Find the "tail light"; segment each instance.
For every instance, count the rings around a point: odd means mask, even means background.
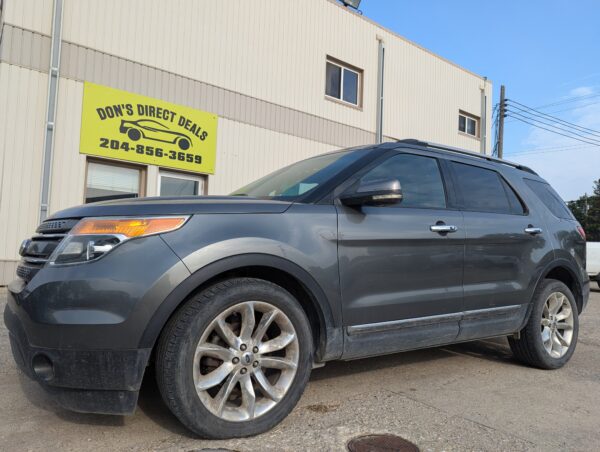
[[[577,228],[577,230],[579,234],[584,241],[586,241],[586,235],[585,231],[582,226],[578,225]]]

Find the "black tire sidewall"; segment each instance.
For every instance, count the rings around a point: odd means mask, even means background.
[[[176,368],[182,370],[170,376],[174,379],[175,396],[180,406],[174,412],[188,428],[201,436],[215,438],[225,438],[251,436],[268,430],[280,422],[294,407],[302,394],[308,380],[312,366],[313,344],[309,323],[302,309],[289,292],[269,282],[255,279],[240,278],[226,281],[199,294],[191,300],[193,304],[187,308],[198,306],[185,322],[180,321],[179,327],[187,328],[188,334],[179,337],[175,353]],[[268,412],[251,421],[239,422],[226,421],[215,416],[205,407],[198,396],[194,386],[192,373],[195,348],[203,333],[213,319],[224,310],[236,304],[250,300],[267,302],[283,311],[293,324],[299,343],[299,361],[297,371],[291,386],[282,400]]]
[[[536,295],[530,318],[527,327],[530,330],[526,333],[531,335],[533,340],[531,342],[534,347],[534,351],[544,368],[551,369],[559,368],[565,365],[574,353],[576,346],[578,337],[579,327],[578,308],[573,295],[569,288],[562,282],[555,280],[549,280],[541,286]],[[566,354],[559,358],[555,358],[549,355],[543,344],[540,330],[543,309],[547,299],[554,292],[559,292],[565,295],[569,301],[573,314],[573,334],[570,346]]]

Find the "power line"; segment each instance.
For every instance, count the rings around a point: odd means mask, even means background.
[[[575,110],[589,106],[593,105],[600,104],[600,101],[594,101],[596,102],[591,102],[575,106],[559,110],[554,110],[547,113],[555,113],[567,111]]]
[[[587,145],[579,144],[575,144],[573,145],[567,145],[569,146],[562,145],[546,147],[546,146],[542,147],[538,147],[526,149],[517,152],[543,151],[548,150],[563,149],[567,150],[577,148],[584,147]]]
[[[523,156],[543,154],[560,152],[571,151],[575,149],[571,146],[567,146],[569,147],[560,148],[549,150],[544,150],[531,152],[525,151],[520,151],[514,152],[510,154],[511,156],[515,155]],[[587,145],[583,144],[575,146],[579,150],[585,150],[590,149],[595,147],[595,145]]]
[[[597,94],[591,94],[579,96],[568,98],[562,100],[547,104],[536,107],[538,109],[546,108],[552,106],[561,105],[565,104],[589,99],[589,98],[600,97],[600,93],[595,93]]]
[[[549,126],[556,130],[560,130],[560,131],[586,139],[594,142],[600,145],[600,140],[599,140],[588,135],[581,134],[571,130],[562,128],[552,123],[549,123],[539,119],[528,116],[518,112],[513,111],[509,113],[514,119],[520,119],[517,116],[523,118]],[[518,115],[514,117],[513,115]]]
[[[512,105],[512,107],[529,114],[540,117],[544,119],[559,123],[578,129],[583,132],[587,131],[592,133],[587,133],[600,137],[600,131],[578,125],[551,115],[544,113],[513,100],[507,100],[513,104],[518,104],[516,105]]]
[[[588,141],[568,135],[558,132],[555,130],[550,129],[546,128],[534,123],[524,120],[520,118],[514,117],[516,120],[544,130],[578,141],[600,147],[600,143],[598,142],[592,142]]]

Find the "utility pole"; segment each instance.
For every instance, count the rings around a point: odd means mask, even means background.
[[[500,101],[498,115],[499,115],[498,130],[498,139],[497,148],[498,158],[501,159],[503,158],[504,124],[504,120],[506,113],[505,85],[501,85],[500,92]]]

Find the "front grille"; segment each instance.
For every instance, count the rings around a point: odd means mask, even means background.
[[[65,233],[69,231],[79,220],[75,219],[66,219],[64,220],[53,220],[44,222],[38,226],[36,232],[44,234],[55,233]]]
[[[17,266],[17,276],[29,282],[35,275],[46,263],[53,252],[70,230],[78,221],[77,219],[66,219],[64,220],[53,220],[42,223],[36,230],[37,234],[30,239],[25,241],[22,246],[20,252],[23,261]]]

